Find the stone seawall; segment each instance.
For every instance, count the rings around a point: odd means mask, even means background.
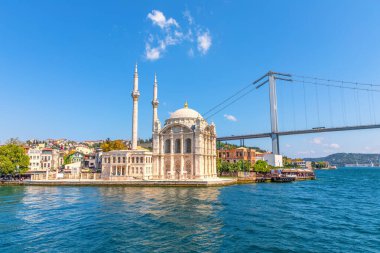
[[[6,181],[0,182],[0,185],[13,185],[36,186],[123,186],[146,187],[202,187],[219,186],[223,186],[232,185],[237,183],[237,179],[220,179],[216,180],[192,180],[186,181],[164,180],[151,180],[147,181],[139,180],[118,181],[100,180],[49,180],[27,181]]]

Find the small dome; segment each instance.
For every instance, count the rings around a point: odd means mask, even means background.
[[[198,118],[198,117],[202,118],[202,116],[196,111],[187,107],[176,110],[174,113],[171,114],[170,119],[185,118]]]

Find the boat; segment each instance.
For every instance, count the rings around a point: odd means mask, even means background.
[[[292,182],[295,181],[296,178],[294,177],[289,177],[285,176],[287,177],[277,176],[279,177],[273,177],[271,178],[271,182],[280,183]]]

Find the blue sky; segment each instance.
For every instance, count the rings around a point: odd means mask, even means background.
[[[151,104],[154,72],[157,72],[159,87],[159,116],[162,122],[187,100],[190,107],[203,113],[222,100],[270,70],[301,75],[380,84],[380,1],[145,1],[26,1],[2,0],[0,4],[0,143],[14,136],[21,139],[66,138],[78,140],[113,138],[131,138],[131,96],[134,64],[138,62],[140,83],[140,114],[139,135],[143,138],[150,138],[152,113]],[[374,103],[368,102],[368,92],[345,91],[342,106],[340,89],[315,88],[312,84],[303,89],[302,84],[278,82],[279,116],[280,131],[323,126],[337,126],[380,122],[379,93],[374,94]],[[281,137],[281,150],[283,154],[299,157],[322,156],[337,152],[380,152],[380,130]],[[269,118],[268,89],[265,85],[209,119],[215,122],[219,136],[266,132],[270,129]],[[270,148],[270,140],[246,140],[246,144]]]

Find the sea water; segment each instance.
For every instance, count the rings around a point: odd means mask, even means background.
[[[248,184],[223,187],[126,187],[0,186],[0,252],[380,252],[380,168],[343,168],[336,170],[317,172],[317,180],[278,184],[274,183]]]

